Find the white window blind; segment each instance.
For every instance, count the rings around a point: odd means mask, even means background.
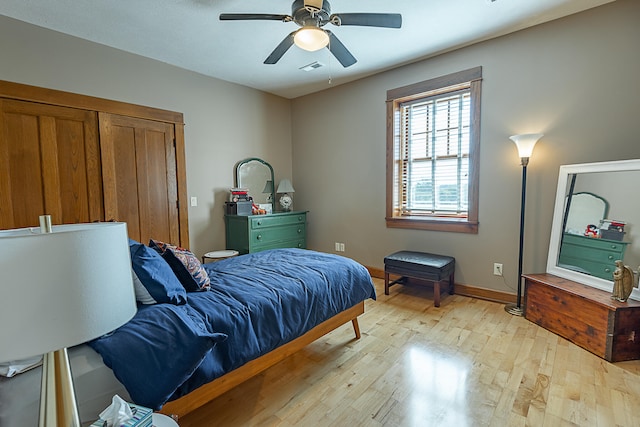
[[[400,103],[400,136],[399,169],[401,182],[400,191],[400,216],[418,216],[422,215],[467,218],[469,206],[469,153],[470,149],[471,95],[469,87],[463,89]]]

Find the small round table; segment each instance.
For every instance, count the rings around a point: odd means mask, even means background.
[[[178,426],[177,422],[172,419],[172,418],[163,414],[157,413],[153,413],[152,416],[152,422],[154,427],[178,427]]]
[[[202,263],[205,263],[205,260],[208,259],[212,260],[213,262],[221,260],[239,255],[239,252],[235,250],[220,250],[216,251],[206,252],[202,257]]]

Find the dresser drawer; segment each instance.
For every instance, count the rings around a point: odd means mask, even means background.
[[[568,244],[566,245],[578,246],[590,249],[603,250],[620,253],[624,252],[627,242],[620,242],[611,240],[594,238],[569,234],[565,234],[563,238],[563,245]]]
[[[614,264],[616,259],[621,259],[622,252],[605,249],[593,248],[569,244],[563,244],[561,256],[564,256],[572,258],[581,258],[589,261]]]
[[[613,272],[616,268],[614,262],[607,263],[605,262],[595,262],[588,259],[565,256],[563,252],[559,258],[559,265],[572,266],[571,270],[576,270],[576,268],[581,271],[606,280],[613,280]]]
[[[298,214],[283,216],[264,216],[254,217],[250,218],[250,227],[254,230],[262,229],[272,227],[285,226],[297,224],[306,224],[306,213],[300,213]]]
[[[304,238],[300,239],[286,241],[270,242],[257,244],[252,246],[252,252],[257,252],[271,249],[286,248],[293,248],[306,249],[306,240]]]
[[[274,242],[279,242],[299,239],[305,236],[306,232],[306,224],[296,224],[298,225],[264,228],[251,231],[250,238],[253,244],[268,244]]]

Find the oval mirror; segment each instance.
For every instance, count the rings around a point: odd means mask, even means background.
[[[273,212],[275,209],[274,174],[272,166],[267,162],[259,158],[249,158],[239,162],[236,166],[236,186],[242,188],[247,188],[249,194],[253,199],[254,204],[271,204]]]

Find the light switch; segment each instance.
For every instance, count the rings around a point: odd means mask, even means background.
[[[190,202],[191,200],[191,206],[193,207],[197,207],[198,203],[197,197],[193,196],[192,195]]]

